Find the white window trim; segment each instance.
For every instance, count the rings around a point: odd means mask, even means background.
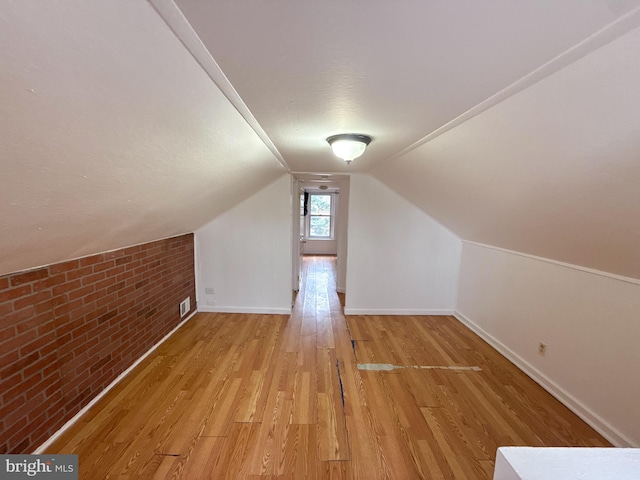
[[[330,218],[330,235],[326,237],[311,236],[310,231],[310,220],[312,215],[309,207],[309,214],[305,216],[305,238],[311,240],[318,241],[325,240],[323,241],[335,240],[335,230],[336,218],[335,214],[336,210],[337,194],[333,192],[313,191],[315,192],[308,192],[310,196],[319,195],[325,196],[328,195],[331,197],[331,211],[329,216]],[[311,196],[309,201],[311,204]]]

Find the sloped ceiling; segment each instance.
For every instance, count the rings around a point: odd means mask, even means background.
[[[344,2],[165,0],[12,0],[0,6],[0,274],[195,230],[251,193],[289,171],[311,174],[371,172],[463,238],[640,278],[638,243],[640,210],[636,186],[639,182],[638,85],[640,0],[436,1],[353,0]],[[325,137],[340,132],[367,133],[374,138],[365,155],[348,166],[331,155]]]
[[[364,172],[368,171],[585,40],[640,5],[639,0],[547,0],[525,1],[502,0],[478,1],[402,0],[299,1],[295,0],[246,1],[175,0],[185,18],[294,171]],[[345,132],[366,133],[374,139],[363,158],[348,166],[331,155],[325,140],[330,135]],[[167,4],[169,0],[152,0],[157,5]],[[181,34],[183,29],[172,23]]]
[[[20,0],[1,2],[0,17],[0,274],[192,231],[247,196],[286,172],[281,164],[193,58],[148,2],[141,0],[94,1],[78,0],[51,1]]]
[[[294,172],[370,172],[465,239],[640,279],[640,122],[640,44],[636,39],[640,18],[639,1],[514,1],[304,2],[214,2],[198,0],[175,0],[188,25],[206,47]],[[332,157],[324,138],[339,132],[369,133],[374,139],[364,156],[348,166]]]
[[[477,116],[376,169],[374,174],[466,239],[640,279],[640,27]]]

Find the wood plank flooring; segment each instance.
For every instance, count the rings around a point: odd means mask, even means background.
[[[454,318],[409,316],[353,316],[345,319],[335,287],[335,257],[304,257],[305,277],[292,316],[241,314],[198,314],[158,349],[49,448],[48,453],[78,453],[81,479],[206,479],[331,478],[342,479],[492,479],[496,448],[503,445],[562,446],[607,446],[605,440]],[[439,369],[397,368],[386,371],[358,370],[359,363],[405,366],[478,366],[482,371]]]

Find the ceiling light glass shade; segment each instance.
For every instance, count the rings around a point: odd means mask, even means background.
[[[341,134],[326,138],[331,147],[334,154],[338,157],[342,159],[348,164],[354,159],[360,157],[364,152],[367,145],[371,142],[371,138],[365,135],[355,134]]]

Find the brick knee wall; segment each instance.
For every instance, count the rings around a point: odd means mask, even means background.
[[[0,277],[0,453],[30,453],[49,437],[146,351],[156,343],[180,322],[179,302],[191,296],[191,307],[195,309],[194,243],[192,234],[181,236],[56,264],[25,272],[18,272]]]

